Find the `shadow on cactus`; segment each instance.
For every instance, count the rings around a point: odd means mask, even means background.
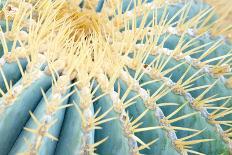
[[[219,3],[214,10],[213,0],[208,4],[198,1],[185,1],[119,0],[39,0],[10,0],[1,2],[0,63],[0,155],[13,155],[17,154],[26,155],[90,155],[94,154],[105,155],[171,155],[203,154],[210,155],[232,155],[232,75],[231,69],[232,65],[231,25],[224,25],[231,22],[228,16],[231,12],[231,8],[223,15]]]

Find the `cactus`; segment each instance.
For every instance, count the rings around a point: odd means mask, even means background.
[[[94,154],[105,155],[138,155],[142,154],[151,155],[181,155],[193,154],[202,155],[232,155],[232,74],[231,70],[232,64],[231,25],[229,17],[232,11],[229,5],[220,6],[218,2],[213,0],[207,0],[203,2],[199,0],[186,1],[174,0],[168,1],[160,0],[29,0],[5,0],[1,2],[0,23],[1,27],[0,66],[0,155],[13,155],[17,154],[26,155],[90,155]],[[226,13],[222,11],[224,7],[229,9]]]

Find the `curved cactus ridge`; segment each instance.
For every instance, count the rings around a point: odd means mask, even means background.
[[[157,154],[164,155],[186,155],[190,154],[203,155],[232,155],[232,66],[231,21],[229,16],[232,11],[228,1],[200,0],[183,1],[179,0],[58,0],[2,0],[0,4],[0,41],[0,155],[13,155],[17,154],[26,155],[90,155],[94,154],[105,155],[138,155],[142,154],[151,155]]]

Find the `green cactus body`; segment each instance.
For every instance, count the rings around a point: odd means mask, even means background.
[[[5,77],[6,79],[8,84],[9,82],[10,84],[10,80],[12,83],[16,83],[21,77],[21,74],[19,69],[17,63],[10,63],[12,64],[5,63],[2,68],[3,75],[2,73],[0,76],[0,83],[1,89],[5,92],[6,92],[6,88],[4,80]],[[22,62],[21,64],[24,70],[26,67],[27,62],[24,60],[20,61]]]
[[[49,134],[50,134],[56,137],[59,135],[61,128],[64,116],[65,111],[63,110],[58,111],[54,114],[51,116],[45,114],[46,112],[46,104],[47,104],[43,99],[36,108],[34,112],[33,112],[35,117],[39,118],[43,118],[41,120],[37,120],[40,122],[47,121],[50,123],[47,124],[52,126],[51,127],[49,130]],[[22,142],[26,139],[33,144],[33,140],[34,142],[38,142],[39,141],[39,137],[37,140],[35,134],[30,133],[26,131],[23,131],[19,136],[16,141],[9,154],[16,154],[22,152],[26,152],[29,146],[25,145],[21,145],[25,142]],[[55,152],[56,144],[57,143],[55,139],[52,141],[50,141],[49,136],[48,134],[47,138],[45,138],[43,143],[39,150],[39,154],[44,154],[44,155],[48,154],[52,154]],[[30,119],[25,126],[27,129],[31,129],[36,128],[37,125],[40,125],[32,119]],[[54,117],[56,118],[58,122],[57,122],[53,125],[54,122],[50,122],[50,119],[53,119],[50,117]],[[52,89],[51,91],[51,88],[46,94],[47,97],[48,95],[48,99],[50,98]],[[67,104],[67,100],[68,102],[67,98],[62,104]]]
[[[178,154],[178,153],[173,147],[170,140],[167,136],[165,132],[161,129],[159,129],[152,131],[148,132],[144,132],[138,133],[138,137],[142,139],[144,142],[148,143],[154,139],[159,137],[159,141],[151,146],[151,149],[142,151],[143,154],[152,154],[155,152],[158,154]],[[136,118],[142,114],[147,108],[145,107],[143,102],[144,102],[142,98],[138,98],[137,100],[136,98],[136,103],[132,106],[128,108],[129,114],[131,117]],[[146,113],[146,114],[141,120],[143,123],[142,127],[151,126],[157,126],[159,125],[159,121],[157,117],[154,115],[156,115],[154,111],[150,110]],[[122,81],[120,79],[120,84],[121,92],[124,94],[126,92],[127,88],[126,84]],[[129,95],[128,96],[128,101],[131,97],[132,98],[138,94],[134,91],[131,91]],[[118,89],[117,87],[116,90]]]
[[[100,130],[96,130],[95,137],[96,141],[101,141],[99,140],[106,138],[104,137],[109,137],[110,141],[109,140],[109,145],[106,143],[104,143],[98,147],[100,147],[97,152],[99,154],[127,154],[130,152],[128,144],[130,144],[129,143],[128,139],[124,136],[122,124],[121,124],[120,120],[116,119],[118,120],[114,120],[106,124],[102,124],[101,127],[104,129]],[[98,109],[102,109],[101,110],[99,113],[99,115],[101,115],[108,111],[113,105],[112,101],[109,95],[103,97],[94,103],[94,107],[96,112]],[[109,118],[119,117],[118,113],[114,111],[112,111],[106,116]],[[95,94],[98,96],[102,94],[102,92],[101,90],[97,90],[99,91]],[[105,103],[107,103],[106,106],[101,106]]]
[[[1,154],[5,154],[10,151],[10,150],[22,129],[29,118],[29,114],[28,111],[33,111],[42,97],[42,94],[40,89],[46,90],[50,87],[51,83],[51,80],[49,76],[43,75],[42,75],[40,79],[39,79],[30,86],[27,88],[23,90],[22,89],[21,81],[17,82],[14,87],[19,89],[18,90],[18,94],[17,92],[14,93],[18,95],[13,102],[14,103],[8,103],[9,104],[13,104],[8,106],[7,108],[7,103],[5,104],[6,108],[4,108],[4,102],[7,102],[6,98],[2,98],[1,101],[1,109],[2,113],[1,117],[0,130],[1,135],[4,135],[1,140],[0,145]],[[7,132],[9,131],[15,131],[13,132]]]
[[[0,23],[1,27],[0,46],[0,155],[91,155],[95,154],[104,155],[193,155],[231,155],[232,151],[232,65],[231,25],[221,29],[224,25],[219,25],[225,21],[232,11],[231,9],[222,15],[217,13],[217,7],[199,1],[159,0],[48,0],[33,1],[10,0],[1,2]]]
[[[81,139],[82,135],[81,126],[81,118],[79,114],[75,108],[71,108],[67,109],[64,119],[64,121],[61,133],[60,134],[60,139],[57,145],[56,154],[62,155],[63,154],[77,154],[79,151],[81,147]],[[75,94],[71,96],[68,102],[71,104],[74,102],[79,103],[79,99],[80,100],[77,94]],[[72,126],[72,128],[69,127]]]

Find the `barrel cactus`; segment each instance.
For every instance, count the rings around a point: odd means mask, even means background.
[[[208,0],[203,1],[193,0],[81,0],[1,0],[1,16],[0,70],[0,155],[90,155],[94,154],[105,155],[137,155],[141,154],[152,155],[173,155],[186,154],[228,155],[232,154],[232,76],[231,13],[231,3],[225,0],[220,1]]]

